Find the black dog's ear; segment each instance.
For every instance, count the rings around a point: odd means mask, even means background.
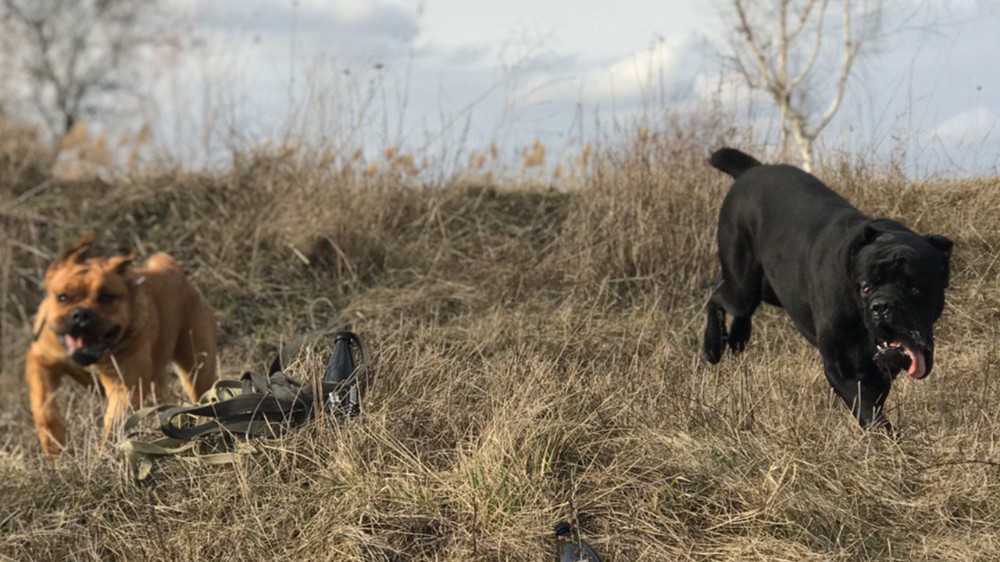
[[[857,232],[851,240],[851,244],[846,253],[852,261],[860,249],[875,241],[882,232],[870,222],[867,222],[855,231]]]
[[[859,248],[870,243],[876,239],[881,233],[872,223],[865,224],[859,237],[860,241]]]
[[[874,241],[882,232],[870,221],[865,223],[860,227],[856,229],[856,233],[852,239],[847,252],[848,271],[853,272],[855,266],[857,253],[865,246]]]
[[[931,234],[924,237],[929,243],[943,252],[948,256],[950,256],[954,243],[949,239],[941,235]]]
[[[947,289],[950,279],[950,258],[954,243],[949,239],[943,236],[932,234],[930,235],[926,235],[925,238],[931,245],[941,250],[944,254],[944,285]]]

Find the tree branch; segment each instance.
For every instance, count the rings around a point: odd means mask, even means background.
[[[53,136],[60,136],[81,111],[86,111],[95,101],[107,109],[114,107],[99,99],[100,94],[134,87],[133,83],[121,78],[144,53],[144,47],[163,42],[168,33],[154,19],[159,15],[156,7],[165,0],[0,0],[0,31],[16,45],[19,69],[30,79],[34,93],[32,100],[46,120]]]
[[[841,62],[834,96],[819,122],[810,132],[810,136],[814,138],[828,125],[838,110],[842,102],[847,82],[857,54],[862,44],[860,40],[856,42],[852,39],[850,4],[850,0],[843,0],[843,6],[842,15],[844,23],[844,50]]]
[[[779,91],[768,65],[762,48],[757,42],[751,26],[742,0],[734,0],[735,5],[740,22],[739,30],[742,34],[746,43],[751,49],[758,67],[758,70],[765,84],[768,91],[774,92]]]
[[[810,56],[806,64],[803,68],[789,83],[789,89],[794,90],[799,86],[812,71],[818,59],[821,50],[823,34],[823,25],[828,4],[828,0],[822,0],[818,17],[816,39]]]
[[[805,26],[808,21],[814,7],[818,3],[823,4],[825,10],[826,0],[810,0],[802,10],[799,16],[798,21],[792,30],[788,35],[790,44],[794,42],[805,27]]]

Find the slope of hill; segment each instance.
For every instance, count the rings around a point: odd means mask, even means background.
[[[748,352],[711,369],[698,356],[704,304],[715,273],[714,221],[727,181],[703,161],[710,147],[701,141],[663,136],[610,151],[589,165],[583,185],[573,189],[466,182],[414,187],[392,171],[355,175],[280,157],[244,159],[230,173],[163,173],[104,182],[65,182],[6,174],[0,187],[2,363],[0,379],[0,556],[16,560],[143,559],[198,560],[553,560],[552,523],[572,519],[607,560],[988,560],[1000,558],[1000,425],[995,367],[1000,360],[1000,223],[995,212],[999,179],[916,182],[860,164],[834,168],[825,177],[866,212],[902,219],[918,231],[943,233],[957,242],[947,309],[939,325],[936,372],[925,383],[899,379],[889,403],[899,439],[862,433],[829,391],[817,356],[778,309],[762,310]],[[282,440],[258,442],[238,466],[218,467],[163,461],[149,483],[134,484],[115,449],[99,443],[99,399],[66,385],[62,395],[72,429],[72,450],[53,467],[39,453],[21,375],[40,278],[54,250],[89,228],[97,228],[107,249],[129,244],[142,255],[168,250],[178,258],[218,312],[222,331],[222,373],[229,377],[263,367],[280,344],[307,333],[313,343],[289,369],[297,378],[317,375],[335,329],[348,323],[365,336],[376,355],[361,417],[338,427],[312,426]]]

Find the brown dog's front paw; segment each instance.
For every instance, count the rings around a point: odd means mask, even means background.
[[[38,424],[37,429],[40,443],[42,447],[44,454],[54,461],[64,450],[66,441],[66,428],[65,423],[60,420],[51,420],[46,423]]]

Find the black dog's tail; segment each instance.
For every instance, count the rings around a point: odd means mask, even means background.
[[[725,173],[731,176],[735,179],[751,168],[761,165],[761,162],[751,156],[736,149],[730,148],[723,148],[714,152],[711,156],[709,161],[712,166]]]

